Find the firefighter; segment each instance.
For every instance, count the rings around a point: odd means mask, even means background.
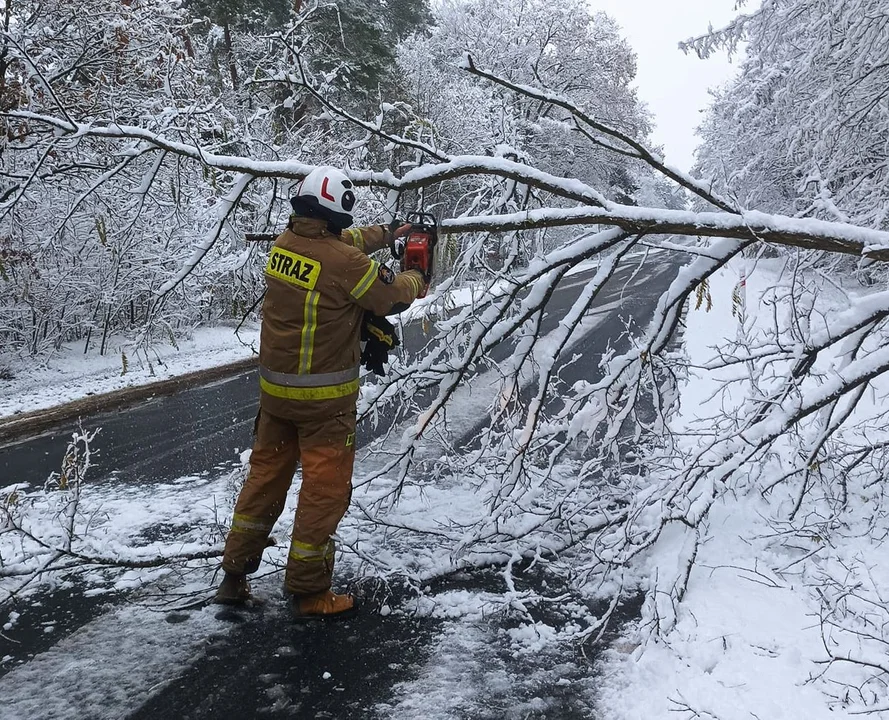
[[[396,274],[367,255],[410,232],[407,224],[390,233],[382,226],[351,228],[355,196],[351,181],[339,170],[324,166],[312,171],[299,185],[291,203],[294,212],[286,230],[276,239],[266,266],[267,291],[263,306],[259,362],[261,394],[249,474],[237,501],[221,565],[225,573],[215,598],[219,604],[244,604],[252,599],[246,576],[258,569],[270,532],[283,509],[298,461],[302,466],[302,478],[285,575],[285,586],[295,619],[342,617],[355,609],[355,597],[330,590],[336,546],[332,537],[349,504],[354,456],[360,349],[359,334],[365,310],[381,316],[412,303],[428,284],[421,272],[413,270]]]

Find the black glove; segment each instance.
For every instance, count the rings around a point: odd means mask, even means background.
[[[400,344],[399,339],[394,326],[383,317],[377,316],[367,310],[363,316],[360,334],[361,341],[365,343],[360,360],[362,365],[367,369],[378,375],[385,375],[384,365],[388,362],[388,353]]]

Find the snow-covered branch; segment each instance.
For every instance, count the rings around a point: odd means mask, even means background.
[[[451,219],[443,222],[442,227],[446,232],[503,231],[577,225],[615,225],[630,233],[718,237],[727,237],[858,256],[881,261],[889,260],[889,232],[845,224],[767,214],[755,211],[746,211],[737,215],[724,213],[697,213],[660,209],[633,207],[610,203],[604,208],[542,208],[514,214]]]

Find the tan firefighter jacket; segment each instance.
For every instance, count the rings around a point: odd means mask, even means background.
[[[266,268],[267,291],[263,306],[260,351],[261,408],[274,416],[298,419],[322,414],[328,417],[354,411],[359,385],[359,340],[362,317],[365,310],[384,316],[397,303],[409,304],[420,294],[424,284],[423,276],[415,270],[396,274],[367,255],[386,245],[386,230],[381,226],[348,229],[338,237],[329,232],[323,220],[293,217],[287,229],[277,239],[271,250]]]

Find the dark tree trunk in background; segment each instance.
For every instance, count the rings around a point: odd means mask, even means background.
[[[236,89],[239,87],[239,80],[236,66],[234,58],[230,27],[230,23],[227,18],[223,26],[226,51],[233,88]]]

